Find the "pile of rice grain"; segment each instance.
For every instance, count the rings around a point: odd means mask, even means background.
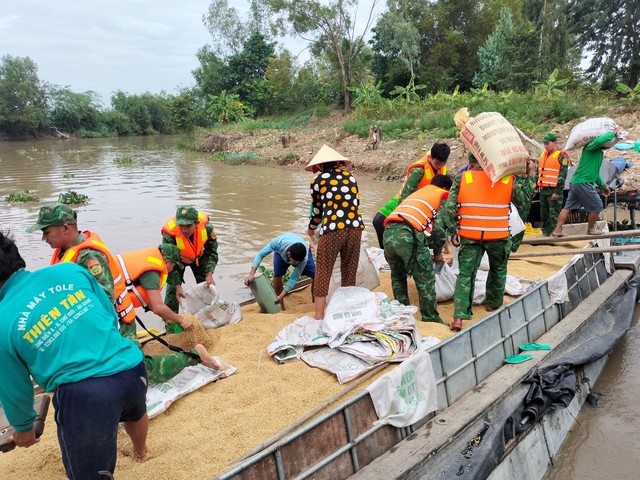
[[[189,344],[182,343],[183,348],[189,348],[196,343],[203,343],[216,355],[238,368],[237,374],[206,386],[182,398],[161,415],[151,420],[148,442],[149,456],[146,462],[138,463],[120,454],[114,477],[136,479],[169,478],[177,480],[209,479],[231,469],[231,462],[284,429],[349,386],[340,386],[333,375],[300,362],[278,365],[267,355],[266,348],[280,330],[302,315],[313,315],[309,288],[286,297],[286,311],[273,315],[261,314],[256,303],[243,307],[243,318],[239,323],[212,330],[194,328],[192,332],[166,336],[169,341],[178,344],[188,338]],[[56,437],[56,428],[51,407],[47,420],[45,431],[39,443],[28,449],[19,448],[0,456],[0,469],[3,479],[25,480],[46,478],[65,479]],[[534,280],[547,277],[559,269],[570,257],[541,257],[532,261],[518,260],[510,262],[508,273]],[[445,325],[417,321],[422,336],[435,336],[443,340],[454,334]],[[378,376],[393,368],[391,366],[323,411],[326,412],[360,392]],[[452,320],[453,306],[450,301],[438,305],[442,319],[448,323]],[[382,273],[380,290],[392,297],[389,273]],[[475,322],[487,315],[482,306],[474,306],[474,319],[464,325]],[[417,305],[418,300],[413,281],[409,279],[409,291],[412,304]],[[119,447],[130,445],[123,431],[119,436]],[[152,341],[144,349],[148,353],[156,347]],[[525,245],[520,250],[544,248]],[[505,297],[505,302],[513,301],[512,297]]]

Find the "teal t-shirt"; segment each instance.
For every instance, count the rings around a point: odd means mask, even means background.
[[[89,271],[73,263],[62,263],[33,272],[19,270],[10,277],[0,290],[0,381],[0,402],[11,425],[19,432],[30,430],[36,415],[33,400],[33,387],[30,376],[49,393],[60,385],[75,382],[92,377],[104,377],[133,368],[143,360],[142,351],[130,340],[123,338],[118,331],[117,317],[112,303]]]

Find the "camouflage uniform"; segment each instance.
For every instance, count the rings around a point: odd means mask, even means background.
[[[514,179],[514,189],[521,189],[522,197],[522,202],[519,209],[517,208],[518,213],[523,222],[526,222],[531,208],[531,203],[534,191],[534,182],[526,176],[518,175]],[[511,253],[517,251],[524,237],[525,233],[524,231],[512,237]]]
[[[169,274],[166,285],[165,304],[173,311],[178,313],[179,309],[179,302],[176,296],[176,287],[184,282],[184,272],[187,267],[191,268],[197,284],[205,281],[207,273],[214,272],[218,262],[218,245],[217,238],[213,224],[209,222],[206,226],[208,240],[205,242],[203,254],[198,260],[198,264],[195,262],[185,265],[185,269],[175,269]],[[176,238],[164,232],[162,238],[162,243],[168,243],[176,245]]]
[[[145,355],[144,361],[150,383],[156,383],[164,382],[176,375],[187,366],[200,363],[197,359],[184,353],[177,353],[168,355],[150,356]],[[91,272],[94,277],[103,289],[113,304],[114,300],[114,282],[107,256],[96,250],[87,248],[79,251],[75,263]],[[26,229],[27,232],[33,232],[37,230],[43,230],[50,226],[58,226],[67,224],[76,225],[76,220],[73,210],[66,205],[58,204],[54,206],[45,206],[41,208],[37,224]],[[140,346],[136,336],[136,327],[135,322],[128,324],[119,322],[121,335],[135,342]],[[76,245],[88,238],[83,233],[79,233],[77,237],[65,248],[61,248],[57,258],[62,258],[67,249]],[[191,351],[197,355],[196,349]],[[157,281],[159,286],[159,275]]]
[[[78,253],[75,263],[82,267],[87,269],[94,277],[103,289],[111,301],[113,302],[115,298],[114,293],[114,280],[109,265],[107,257],[102,253],[93,249],[81,249]],[[88,237],[80,232],[74,241],[65,249],[61,249],[58,256],[59,260],[63,257],[67,249],[80,243]]]
[[[559,214],[562,209],[563,202],[564,188],[568,172],[568,168],[569,158],[562,152],[558,159],[560,163],[560,171],[558,175],[558,182],[556,187],[547,187],[539,189],[540,212],[542,223],[542,234],[546,236],[550,236],[557,224]],[[534,180],[534,185],[537,185],[538,176],[537,171]],[[556,201],[551,198],[553,194],[558,194]]]
[[[459,272],[456,283],[454,294],[454,312],[453,317],[465,320],[471,319],[475,280],[484,252],[488,253],[490,268],[486,285],[486,299],[485,304],[489,307],[496,309],[502,306],[507,272],[507,265],[512,243],[511,236],[505,239],[488,241],[479,241],[460,238],[460,249],[458,255]],[[457,230],[458,207],[457,202],[461,176],[459,173],[454,180],[447,202],[441,212],[447,231],[452,233]],[[527,200],[527,194],[528,188],[517,188],[515,181],[510,200],[518,210],[522,209]],[[473,164],[472,169],[481,170],[481,165]],[[531,179],[527,178],[524,183],[530,183]]]
[[[407,276],[413,276],[418,294],[422,321],[427,321],[443,323],[438,313],[433,262],[429,247],[433,248],[435,255],[440,254],[445,240],[443,228],[437,217],[430,237],[426,237],[423,233],[417,231],[412,227],[405,224],[396,222],[388,223],[384,231],[384,245],[385,255],[391,270],[392,289],[396,300],[405,305],[410,305],[407,284]],[[415,259],[411,259],[414,249],[414,235],[417,241]]]

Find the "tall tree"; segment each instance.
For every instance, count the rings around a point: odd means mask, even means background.
[[[354,76],[357,60],[362,53],[365,47],[364,37],[372,25],[373,15],[377,0],[372,1],[363,27],[356,34],[358,0],[334,0],[322,2],[318,0],[262,0],[278,17],[278,23],[281,33],[292,33],[309,42],[316,51],[322,51],[334,57],[337,67],[337,73],[341,81],[342,90],[345,112],[349,114],[352,110],[351,93],[348,88],[352,83]]]
[[[77,93],[72,91],[67,87],[60,87],[54,86],[49,89],[49,117],[54,126],[63,131],[74,133],[81,129],[85,129],[91,131],[97,130],[101,119],[100,97],[96,92],[90,91],[82,93]]]
[[[420,33],[414,22],[409,16],[410,11],[396,8],[391,3],[389,12],[385,12],[374,28],[373,48],[378,54],[374,56],[376,64],[372,69],[379,72],[385,68],[389,68],[392,64],[396,64],[392,75],[387,77],[387,81],[383,81],[384,90],[390,91],[397,84],[397,75],[404,77],[408,76],[408,80],[402,81],[402,85],[413,84],[415,77],[415,67],[420,63]]]
[[[267,4],[259,0],[249,0],[249,10],[247,19],[242,19],[237,9],[229,5],[228,0],[212,0],[207,11],[201,19],[212,36],[212,47],[222,58],[240,53],[247,38],[254,32],[261,32],[266,38],[270,29],[270,15]]]
[[[28,57],[15,57],[6,54],[0,61],[0,130],[13,137],[29,134],[36,135],[37,130],[45,126],[46,120],[46,96],[45,89],[38,77],[36,64]]]
[[[577,36],[577,44],[590,54],[590,65],[586,72],[594,78],[600,78],[609,86],[613,86],[618,79],[633,87],[640,81],[640,2],[636,0],[568,0],[568,8],[574,32]]]
[[[528,21],[524,20],[515,23],[512,13],[503,9],[498,25],[479,50],[480,68],[474,79],[474,83],[480,87],[486,83],[491,87],[500,90],[516,89],[522,91],[530,88],[532,79],[539,78],[539,66],[535,58],[530,52],[535,49],[537,38]]]
[[[531,22],[534,27],[537,40],[536,58],[542,78],[546,78],[553,72],[555,68],[573,70],[578,69],[580,53],[575,49],[575,36],[570,29],[567,7],[567,0],[525,0],[522,11],[524,17]]]

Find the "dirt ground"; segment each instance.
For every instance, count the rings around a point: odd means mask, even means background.
[[[286,311],[276,314],[261,314],[256,303],[243,307],[243,318],[239,323],[203,332],[206,338],[192,339],[206,344],[213,353],[237,368],[237,372],[229,377],[208,385],[178,400],[164,413],[151,420],[148,440],[149,454],[146,462],[138,463],[123,454],[118,456],[115,478],[128,479],[160,479],[187,480],[210,479],[230,469],[235,459],[277,434],[332,398],[337,397],[337,401],[325,407],[324,413],[359,393],[376,378],[394,367],[390,366],[349,393],[341,395],[350,384],[340,385],[334,376],[322,370],[310,367],[301,361],[279,365],[268,356],[266,348],[279,331],[299,317],[314,313],[308,288],[286,297]],[[64,474],[56,434],[54,409],[50,408],[43,437],[39,443],[27,449],[19,448],[0,456],[0,477],[7,480],[64,479]],[[568,255],[509,261],[509,274],[532,281],[547,278],[563,266],[570,258]],[[422,336],[434,336],[444,340],[453,334],[446,325],[417,321]],[[437,305],[444,322],[450,322],[453,314],[452,300]],[[381,273],[379,290],[392,297],[389,273]],[[463,323],[465,328],[488,315],[483,306],[474,306],[474,319]],[[520,252],[559,248],[555,246],[540,246],[522,245]],[[118,440],[120,449],[129,449],[129,440],[122,431]],[[415,306],[418,302],[414,284],[409,280],[410,300]],[[584,247],[587,242],[572,242],[567,248]],[[162,349],[150,344],[148,350],[158,354]],[[513,297],[505,296],[505,303],[513,301]]]
[[[225,145],[226,150],[239,154],[251,152],[270,163],[298,169],[309,161],[323,144],[327,144],[348,158],[353,162],[352,170],[371,172],[382,178],[394,180],[403,178],[408,166],[422,155],[435,142],[445,142],[452,148],[448,164],[449,172],[455,172],[467,163],[464,146],[459,139],[426,137],[421,143],[416,139],[406,139],[390,140],[383,134],[379,148],[375,150],[367,149],[368,139],[346,134],[342,128],[344,117],[340,112],[334,112],[326,118],[312,118],[309,124],[286,131],[263,130],[247,134],[233,135]],[[633,165],[621,175],[625,182],[621,190],[640,188],[640,152],[629,150],[623,151],[612,148],[605,151],[605,159],[610,160],[616,157],[623,157]],[[607,114],[617,123],[629,132],[628,140],[640,140],[640,109],[620,109]],[[571,130],[579,121],[566,124],[556,124],[552,130],[558,137],[558,146],[563,147]],[[580,154],[580,149],[569,151],[572,163],[577,164]],[[287,134],[291,135],[291,142],[285,149],[280,137]],[[204,150],[215,151],[215,147]],[[529,131],[524,133],[533,138]],[[541,138],[534,139],[541,143]]]

